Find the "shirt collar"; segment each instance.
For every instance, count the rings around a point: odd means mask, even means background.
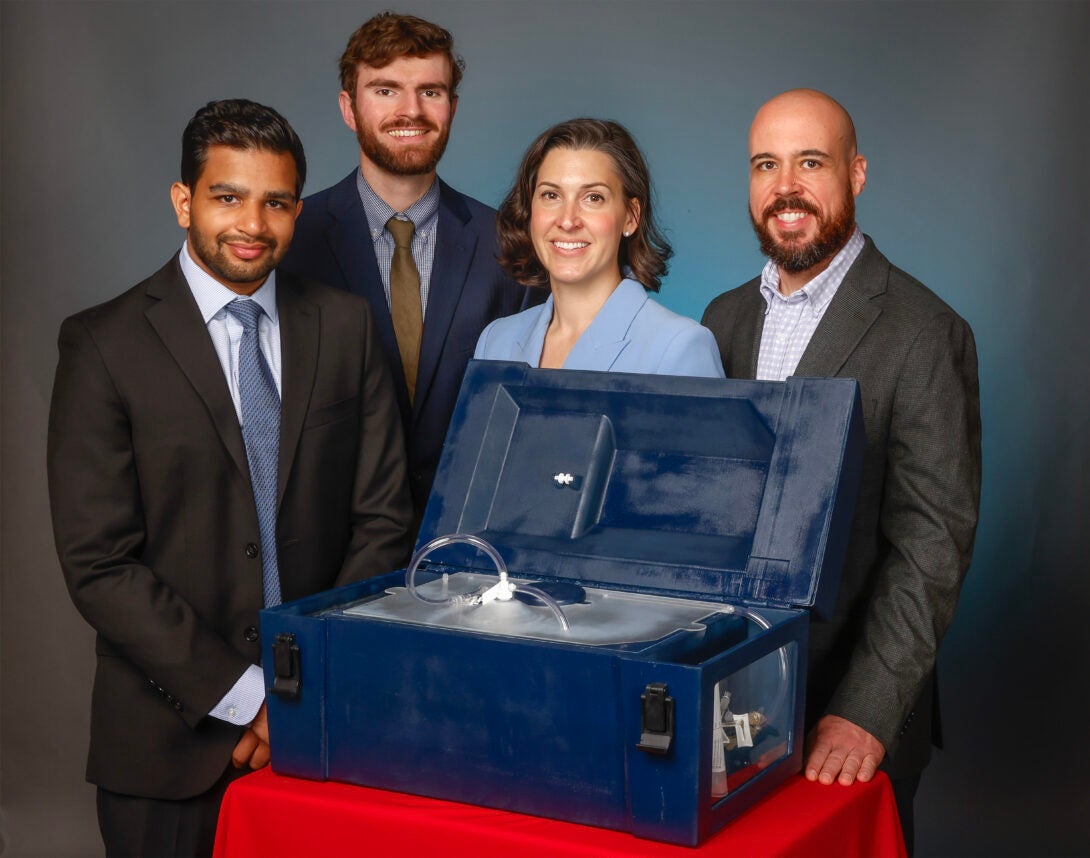
[[[780,281],[779,270],[773,261],[769,260],[762,271],[761,278],[760,291],[766,302],[766,314],[771,307],[774,299],[787,303],[808,302],[811,312],[815,315],[821,315],[834,296],[847,273],[864,246],[864,238],[857,225],[854,232],[826,269],[790,296],[784,296],[779,290]]]
[[[397,212],[382,199],[371,187],[362,174],[362,170],[357,168],[357,188],[366,216],[369,230],[374,241],[383,232],[389,219],[396,215],[413,223],[418,234],[428,238],[424,228],[437,216],[439,204],[439,183],[437,177],[423,196],[402,212]]]
[[[195,299],[205,325],[230,302],[240,297],[237,293],[229,289],[210,275],[193,260],[188,250],[188,241],[185,241],[179,255],[179,263],[183,274]],[[272,270],[260,288],[249,297],[257,301],[274,324],[278,321],[276,298],[275,270]]]

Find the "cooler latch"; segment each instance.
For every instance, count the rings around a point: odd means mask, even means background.
[[[294,634],[283,632],[276,634],[273,645],[274,681],[271,692],[287,699],[293,699],[298,696],[301,682],[300,657],[300,651],[295,642]]]
[[[636,748],[650,754],[663,755],[669,751],[674,735],[674,699],[668,696],[666,683],[649,683],[641,696],[642,706],[641,739]]]

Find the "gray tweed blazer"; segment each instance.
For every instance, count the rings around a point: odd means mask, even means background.
[[[923,284],[889,263],[869,237],[820,322],[796,370],[796,375],[850,377],[860,383],[866,433],[866,461],[834,617],[811,625],[807,704],[808,725],[825,714],[837,714],[864,728],[885,745],[894,777],[919,773],[929,760],[931,744],[941,742],[933,674],[940,642],[953,617],[962,581],[971,557],[978,514],[981,473],[981,435],[976,350],[970,326]],[[766,307],[757,278],[712,300],[701,320],[716,336],[727,377],[754,378]]]

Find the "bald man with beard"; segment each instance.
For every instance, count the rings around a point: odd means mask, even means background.
[[[935,674],[938,647],[951,621],[971,556],[978,514],[981,466],[979,400],[975,345],[970,326],[924,285],[891,264],[856,224],[854,200],[865,188],[867,160],[858,153],[853,119],[835,99],[814,90],[793,90],[777,96],[758,110],[750,131],[750,215],[767,262],[761,276],[712,300],[701,321],[716,335],[727,377],[782,380],[792,375],[854,378],[860,383],[867,441],[863,476],[836,608],[831,620],[811,623],[805,777],[827,784],[870,780],[880,764],[892,775],[909,853],[913,845],[912,802],[932,745],[940,742]]]

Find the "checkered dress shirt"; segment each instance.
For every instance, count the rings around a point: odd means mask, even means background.
[[[848,271],[864,246],[863,236],[858,226],[849,240],[837,254],[827,269],[790,296],[785,296],[779,291],[780,279],[777,265],[770,260],[762,270],[760,290],[767,304],[760,346],[756,379],[782,381],[793,374],[813,335],[824,313]]]
[[[383,285],[388,307],[390,302],[390,274],[395,245],[393,237],[385,226],[391,216],[414,223],[415,231],[412,241],[412,254],[419,274],[422,312],[425,318],[435,252],[439,202],[439,184],[437,179],[423,196],[403,212],[397,212],[378,196],[363,177],[362,171],[357,170],[357,187],[365,213]]]

